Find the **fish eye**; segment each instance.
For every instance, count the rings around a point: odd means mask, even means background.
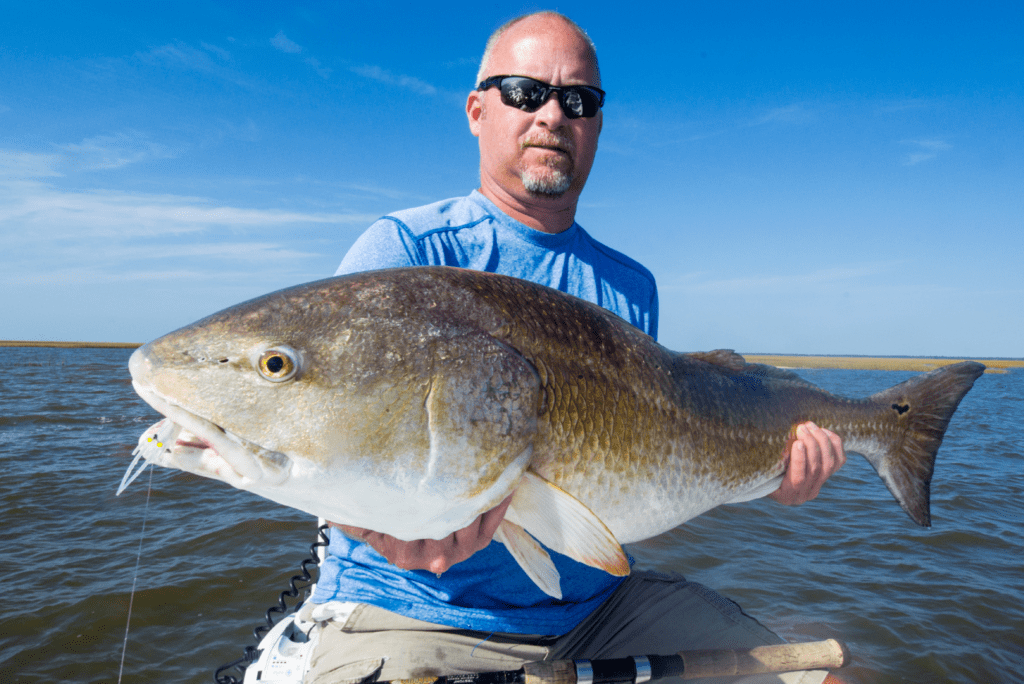
[[[258,370],[262,377],[273,382],[282,382],[293,378],[299,370],[298,356],[291,348],[281,346],[268,349],[262,352],[257,363]]]

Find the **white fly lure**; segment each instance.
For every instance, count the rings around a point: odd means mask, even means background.
[[[124,475],[115,495],[120,495],[130,484],[142,474],[147,466],[152,462],[159,462],[160,453],[169,453],[177,441],[182,428],[168,419],[163,419],[152,426],[140,436],[138,444],[132,453],[134,458]],[[142,460],[141,466],[137,464]]]

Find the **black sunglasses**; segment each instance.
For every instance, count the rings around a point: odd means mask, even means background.
[[[584,85],[554,86],[528,77],[504,75],[491,77],[481,82],[477,87],[478,92],[496,86],[500,89],[502,102],[508,106],[518,108],[527,112],[534,112],[544,104],[552,93],[557,93],[562,111],[569,119],[594,117],[604,104],[605,92],[598,88]]]

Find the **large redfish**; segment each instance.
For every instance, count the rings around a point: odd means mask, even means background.
[[[144,345],[131,357],[130,368],[137,393],[167,418],[143,434],[136,458],[210,477],[335,522],[371,529],[403,539],[443,538],[516,492],[497,536],[544,591],[559,596],[559,577],[541,544],[619,576],[630,570],[620,544],[652,537],[721,504],[763,497],[779,486],[796,424],[810,420],[841,435],[847,450],[864,454],[906,512],[920,525],[929,525],[929,489],[935,456],[951,416],[984,367],[971,361],[944,367],[859,401],[836,397],[784,370],[746,363],[734,352],[673,353],[607,310],[552,289],[501,275],[441,267],[386,270],[333,278],[286,289],[232,307]]]

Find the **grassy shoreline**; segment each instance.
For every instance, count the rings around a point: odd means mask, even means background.
[[[986,372],[1005,372],[1012,368],[1024,368],[1024,359],[978,359],[954,358],[840,356],[796,355],[769,354],[743,354],[744,358],[750,363],[763,363],[775,366],[789,368],[837,369],[918,371],[925,371],[966,360],[975,360],[985,364],[987,368]],[[138,348],[142,343],[115,342],[40,341],[0,340],[0,347],[100,348]]]
[[[785,368],[820,369],[846,369],[902,371],[926,371],[967,360],[978,361],[986,365],[986,372],[1003,373],[1012,368],[1024,368],[1024,359],[991,359],[953,358],[899,357],[821,356],[750,354],[743,354],[745,360],[751,363],[762,363]]]
[[[33,341],[11,340],[0,340],[0,347],[37,347],[60,348],[128,348],[133,349],[142,345],[142,343],[118,342],[92,342],[70,341]]]

